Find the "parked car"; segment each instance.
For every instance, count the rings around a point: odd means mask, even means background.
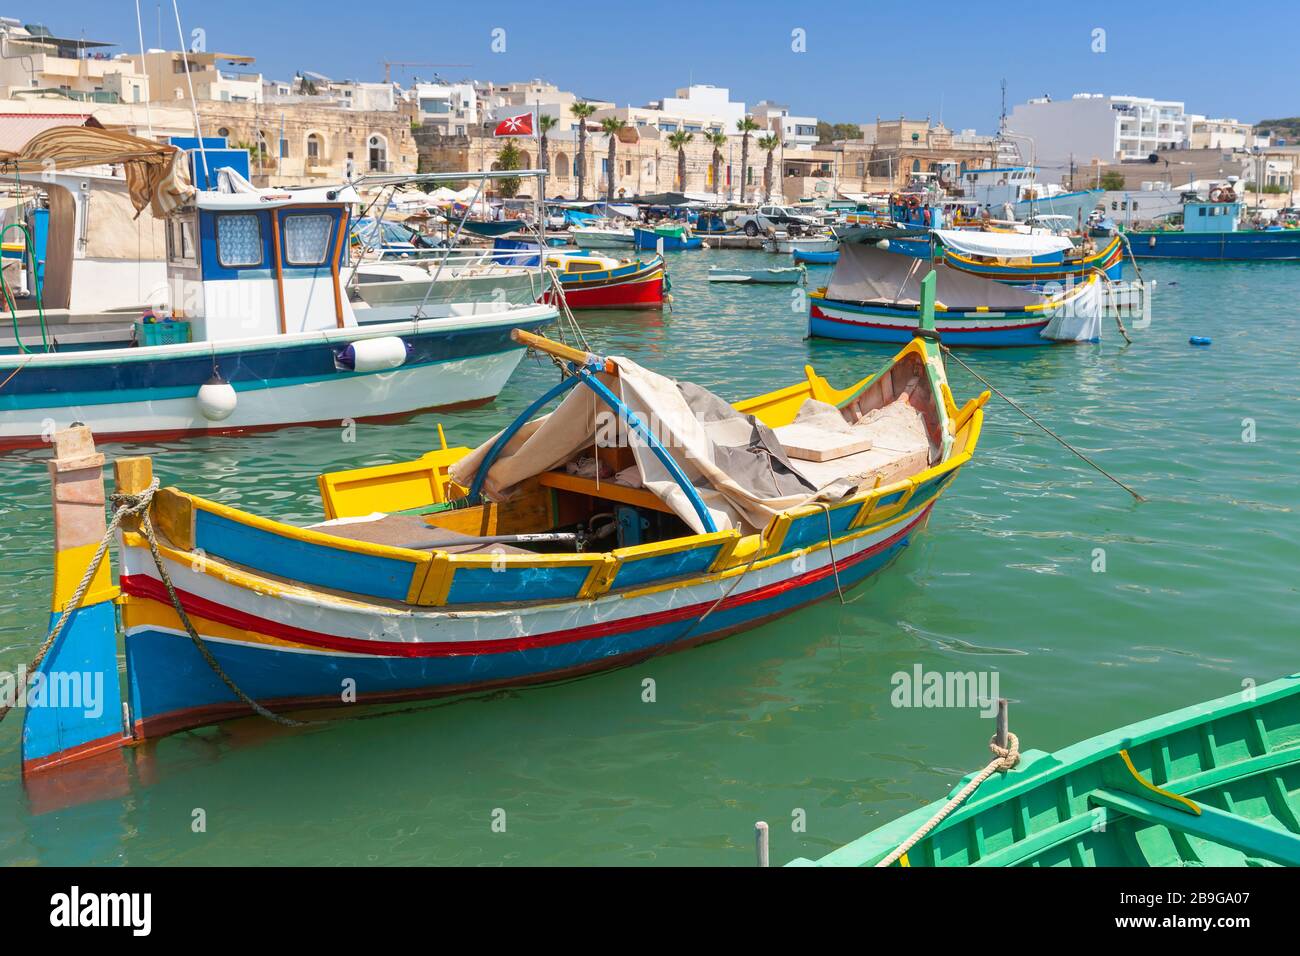
[[[747,236],[753,237],[778,231],[782,231],[791,236],[796,236],[815,233],[821,228],[821,221],[816,217],[802,213],[793,208],[774,205],[762,205],[752,214],[745,214],[737,217],[735,224],[744,231]]]

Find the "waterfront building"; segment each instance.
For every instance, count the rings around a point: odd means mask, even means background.
[[[1026,139],[1032,142],[1033,163],[1048,172],[1066,170],[1070,165],[1141,159],[1154,152],[1186,147],[1191,130],[1183,102],[1124,95],[1109,95],[1098,93],[1077,93],[1067,100],[1054,100],[1048,95],[1015,106],[1007,121],[1008,133]]]

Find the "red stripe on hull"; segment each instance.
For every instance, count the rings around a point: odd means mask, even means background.
[[[838,317],[827,314],[814,303],[811,307],[811,313],[813,317],[842,324],[894,330],[907,330],[915,327],[915,323],[910,323],[904,320],[904,324],[885,324]],[[1009,325],[980,325],[972,327],[950,328],[946,330],[955,333],[968,332],[1010,331],[1045,327],[1049,322],[1046,320],[1041,322]],[[946,319],[936,314],[936,323],[962,321],[957,319]]]
[[[263,618],[219,604],[186,591],[176,589],[187,612],[236,628],[322,649],[402,658],[463,656],[510,652],[605,637],[674,622],[702,614],[715,604],[710,601],[627,618],[537,635],[491,641],[428,642],[423,643],[376,641],[322,634]],[[816,582],[832,574],[833,568],[829,565],[731,597],[719,604],[719,610],[776,597],[787,591]],[[124,593],[171,605],[165,589],[157,579],[145,574],[123,575],[120,582]],[[896,544],[924,521],[932,507],[932,502],[910,523],[888,538],[836,563],[841,568],[848,567]]]

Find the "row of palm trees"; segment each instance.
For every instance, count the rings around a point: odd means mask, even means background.
[[[577,180],[577,200],[585,199],[587,120],[597,110],[593,104],[578,100],[570,106],[570,112],[578,121]],[[616,164],[616,154],[619,132],[627,127],[626,120],[611,117],[600,120],[601,130],[608,136],[606,203],[613,200]],[[686,146],[694,140],[694,133],[678,131],[668,136],[668,143],[677,153],[677,183],[679,191],[686,191]],[[748,115],[736,122],[737,131],[742,133],[740,201],[745,202],[745,173],[747,169],[751,134],[762,128]],[[766,153],[764,176],[764,196],[770,199],[772,192],[774,153],[782,141],[773,132],[756,139],[757,146]],[[717,190],[723,159],[722,149],[728,142],[727,133],[716,131],[701,134],[713,148],[711,160],[711,181]],[[550,170],[548,133],[560,123],[556,117],[542,114],[538,119],[540,161],[543,169]]]

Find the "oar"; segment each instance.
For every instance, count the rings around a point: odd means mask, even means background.
[[[940,345],[944,353],[953,359],[1000,398],[1016,410],[1023,416],[1090,466],[1132,495],[1139,502],[1147,501],[1144,497],[1094,462],[1088,457],[1029,413],[1013,400],[1003,393],[956,355],[949,347]]]
[[[610,374],[616,374],[616,366],[610,361],[545,337],[518,328],[511,330],[511,338],[516,342],[561,359],[582,366],[603,361],[605,371]]]

